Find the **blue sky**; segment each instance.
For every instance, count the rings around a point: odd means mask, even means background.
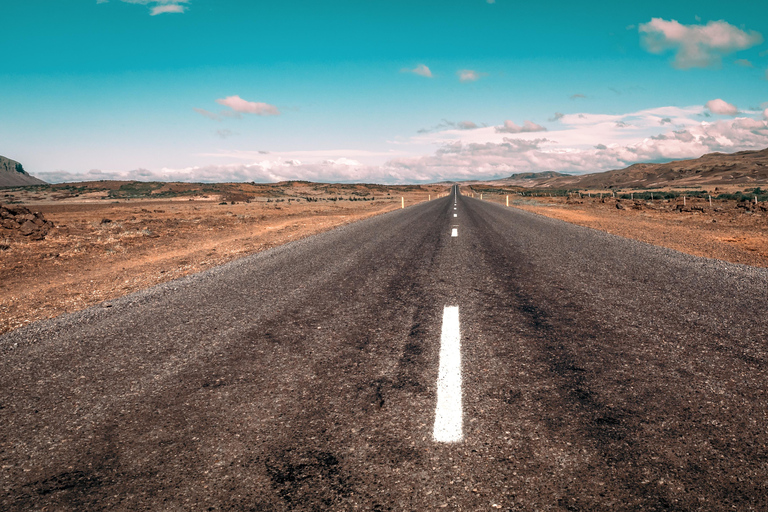
[[[0,154],[22,162],[31,173],[50,181],[125,178],[206,181],[272,181],[292,178],[331,181],[411,182],[451,179],[502,177],[517,172],[552,170],[577,173],[603,171],[637,162],[696,157],[706,152],[768,148],[768,2],[521,2],[509,0],[415,1],[352,1],[120,0],[16,0],[0,4],[4,29],[0,33]]]

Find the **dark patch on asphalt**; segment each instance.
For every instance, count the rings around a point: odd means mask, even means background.
[[[642,461],[646,456],[641,445],[633,441],[639,437],[637,418],[631,419],[633,411],[607,405],[596,390],[591,373],[569,347],[575,345],[588,346],[594,336],[610,336],[610,333],[598,333],[582,326],[589,326],[591,314],[585,315],[584,308],[579,308],[580,322],[571,317],[572,311],[562,307],[557,311],[545,303],[535,299],[536,273],[527,267],[526,257],[499,242],[503,238],[494,233],[493,226],[473,212],[469,216],[482,227],[485,223],[488,229],[479,229],[477,235],[481,240],[479,254],[486,261],[486,266],[497,279],[492,287],[502,287],[516,315],[526,322],[528,339],[537,344],[541,360],[557,384],[558,392],[545,400],[555,400],[557,407],[545,406],[556,415],[545,418],[547,425],[561,436],[584,436],[604,460],[604,464],[609,467],[621,463],[624,471],[616,481],[624,492],[641,495],[641,506],[652,510],[668,510],[669,498],[666,490],[658,486],[639,486],[637,482],[642,481],[641,468],[632,468],[632,464],[643,466]],[[592,497],[585,499],[577,496],[561,498],[560,503],[572,510],[591,509],[600,501]]]
[[[201,387],[204,388],[215,389],[220,387],[229,385],[225,378],[214,378],[204,382]]]
[[[424,365],[423,354],[424,333],[421,329],[421,323],[417,321],[411,325],[411,328],[401,356],[398,361],[398,367],[395,380],[392,384],[393,388],[398,389],[402,389],[407,388],[414,392],[423,392],[425,388],[424,384],[420,381],[419,376],[420,372]],[[416,317],[422,313],[420,309],[415,312]]]
[[[44,495],[60,491],[71,491],[78,494],[83,494],[90,491],[93,487],[100,487],[103,481],[98,477],[92,474],[81,471],[70,471],[61,473],[46,479],[27,484],[27,487],[32,488],[34,492],[40,495]]]
[[[345,473],[338,457],[333,453],[321,451],[313,451],[303,452],[295,450],[286,450],[270,457],[264,464],[267,473],[275,491],[283,501],[293,509],[314,510],[326,510],[339,504],[343,498],[350,496],[353,491],[351,484],[351,476]]]

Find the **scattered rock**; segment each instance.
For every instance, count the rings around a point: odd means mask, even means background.
[[[622,203],[619,201],[617,201],[616,204],[616,208],[620,210],[626,209],[626,206]]]
[[[6,206],[0,205],[0,233],[6,237],[10,236],[19,235],[30,238],[32,240],[42,240],[54,226],[52,222],[45,219],[42,213],[38,212],[33,212],[22,206]]]
[[[36,230],[38,226],[30,220],[26,220],[19,228],[20,233],[25,236],[29,236],[33,234]]]

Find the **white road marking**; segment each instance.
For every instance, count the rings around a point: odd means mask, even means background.
[[[452,228],[451,236],[454,237],[458,237],[458,232],[457,228]]]
[[[452,216],[457,217],[457,213],[453,213],[455,214]]]
[[[437,384],[437,402],[435,412],[435,421],[433,431],[433,441],[449,443],[461,441],[463,436],[462,423],[462,388],[461,365],[461,342],[458,306],[445,306],[443,314],[439,370]]]

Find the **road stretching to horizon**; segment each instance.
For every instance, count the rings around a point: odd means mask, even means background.
[[[304,239],[77,313],[30,325],[0,338],[0,510],[434,510],[768,510],[768,270],[694,257],[456,194],[452,194]]]

